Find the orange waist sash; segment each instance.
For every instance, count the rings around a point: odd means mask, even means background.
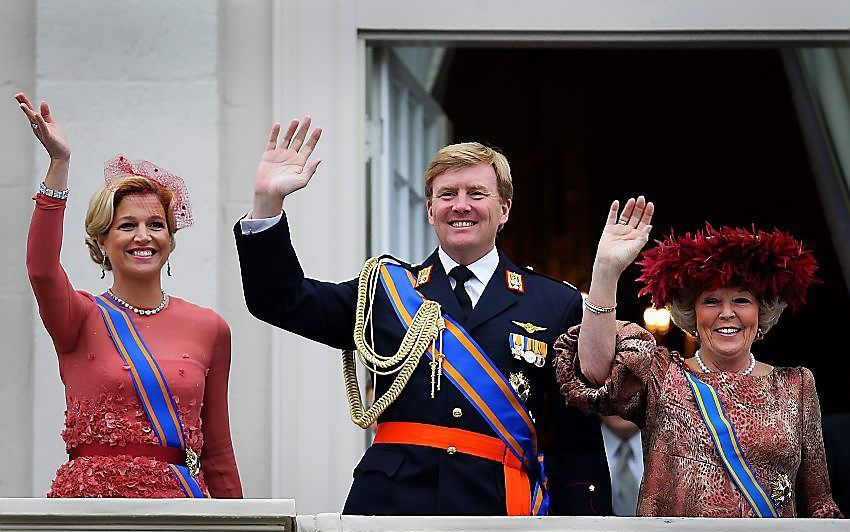
[[[377,425],[374,443],[416,445],[443,449],[449,454],[462,453],[502,463],[504,471],[507,515],[516,516],[527,516],[531,514],[531,493],[529,480],[526,472],[521,463],[501,439],[465,430],[412,422],[384,422]]]

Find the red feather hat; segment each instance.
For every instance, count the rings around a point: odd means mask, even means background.
[[[718,230],[706,223],[705,230],[679,237],[671,234],[653,248],[645,251],[637,263],[643,271],[637,280],[645,284],[638,295],[651,294],[653,304],[658,307],[668,304],[672,299],[720,287],[744,287],[764,301],[782,300],[794,311],[805,303],[806,289],[816,281],[817,262],[811,252],[789,234],[778,230],[770,232],[733,227],[722,227]]]

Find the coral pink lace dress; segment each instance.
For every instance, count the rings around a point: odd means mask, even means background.
[[[557,353],[557,375],[562,393],[570,403],[586,411],[604,414],[617,414],[637,424],[642,429],[645,470],[639,496],[637,516],[752,517],[756,515],[731,480],[713,444],[682,371],[682,359],[656,344],[652,335],[637,325],[618,323],[616,353],[610,375],[601,388],[594,388],[583,379],[577,354],[578,326],[561,336],[554,346]],[[819,404],[812,374],[805,368],[775,368],[766,376],[744,376],[727,373],[698,374],[699,378],[716,389],[727,414],[732,422],[746,456],[760,482],[770,494],[773,484],[785,474],[791,482],[791,497],[776,505],[781,517],[798,516],[828,518],[842,517],[832,498],[825,458]]]
[[[59,467],[48,497],[121,497],[176,498],[185,496],[166,462],[144,456],[120,454],[120,449],[130,444],[159,445],[131,380],[130,373],[117,352],[91,294],[74,290],[59,262],[65,202],[38,194],[28,237],[27,268],[43,322],[53,341],[59,361],[60,376],[65,386],[66,404],[64,439],[69,453],[80,444],[99,444],[118,449],[115,455],[78,457]],[[200,453],[201,466],[200,485],[214,497],[242,497],[242,489],[231,443],[227,398],[230,361],[230,332],[225,320],[212,311],[171,296],[167,307],[158,314],[147,316],[131,314],[137,328],[152,351],[165,376],[182,420],[188,445]]]

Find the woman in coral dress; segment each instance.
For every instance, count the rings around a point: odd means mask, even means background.
[[[616,287],[621,272],[633,262],[647,241],[654,207],[642,197],[628,201],[621,212],[613,202],[598,248],[581,327],[564,334],[555,345],[558,382],[568,402],[585,410],[622,416],[642,427],[645,471],[640,490],[637,515],[648,516],[737,517],[842,517],[832,498],[825,459],[818,399],[812,374],[807,368],[774,367],[756,360],[750,349],[754,341],[768,332],[786,307],[797,308],[804,303],[806,290],[813,280],[816,263],[810,252],[788,234],[725,227],[717,230],[707,225],[705,230],[679,237],[671,236],[643,254],[641,262],[643,293],[650,294],[656,306],[667,305],[676,324],[697,339],[700,347],[695,357],[686,360],[656,344],[652,335],[637,325],[615,321]]]
[[[70,459],[58,469],[48,497],[242,497],[241,485],[231,442],[228,411],[228,380],[230,364],[230,331],[225,321],[215,312],[164,293],[159,278],[174,247],[174,233],[193,221],[183,180],[146,161],[131,162],[120,156],[105,164],[106,183],[92,197],[86,219],[86,242],[90,256],[101,268],[101,277],[111,270],[113,283],[105,293],[96,295],[74,289],[59,261],[65,208],[68,195],[69,144],[44,101],[37,110],[23,93],[15,96],[34,133],[51,158],[48,172],[37,194],[27,242],[27,268],[42,320],[55,345],[67,404],[63,436]]]

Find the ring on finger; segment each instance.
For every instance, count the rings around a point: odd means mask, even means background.
[[[31,122],[31,126],[33,130],[35,130],[39,129],[39,125],[35,122]]]
[[[622,218],[617,221],[617,224],[622,225],[628,225],[628,220],[622,219]]]

